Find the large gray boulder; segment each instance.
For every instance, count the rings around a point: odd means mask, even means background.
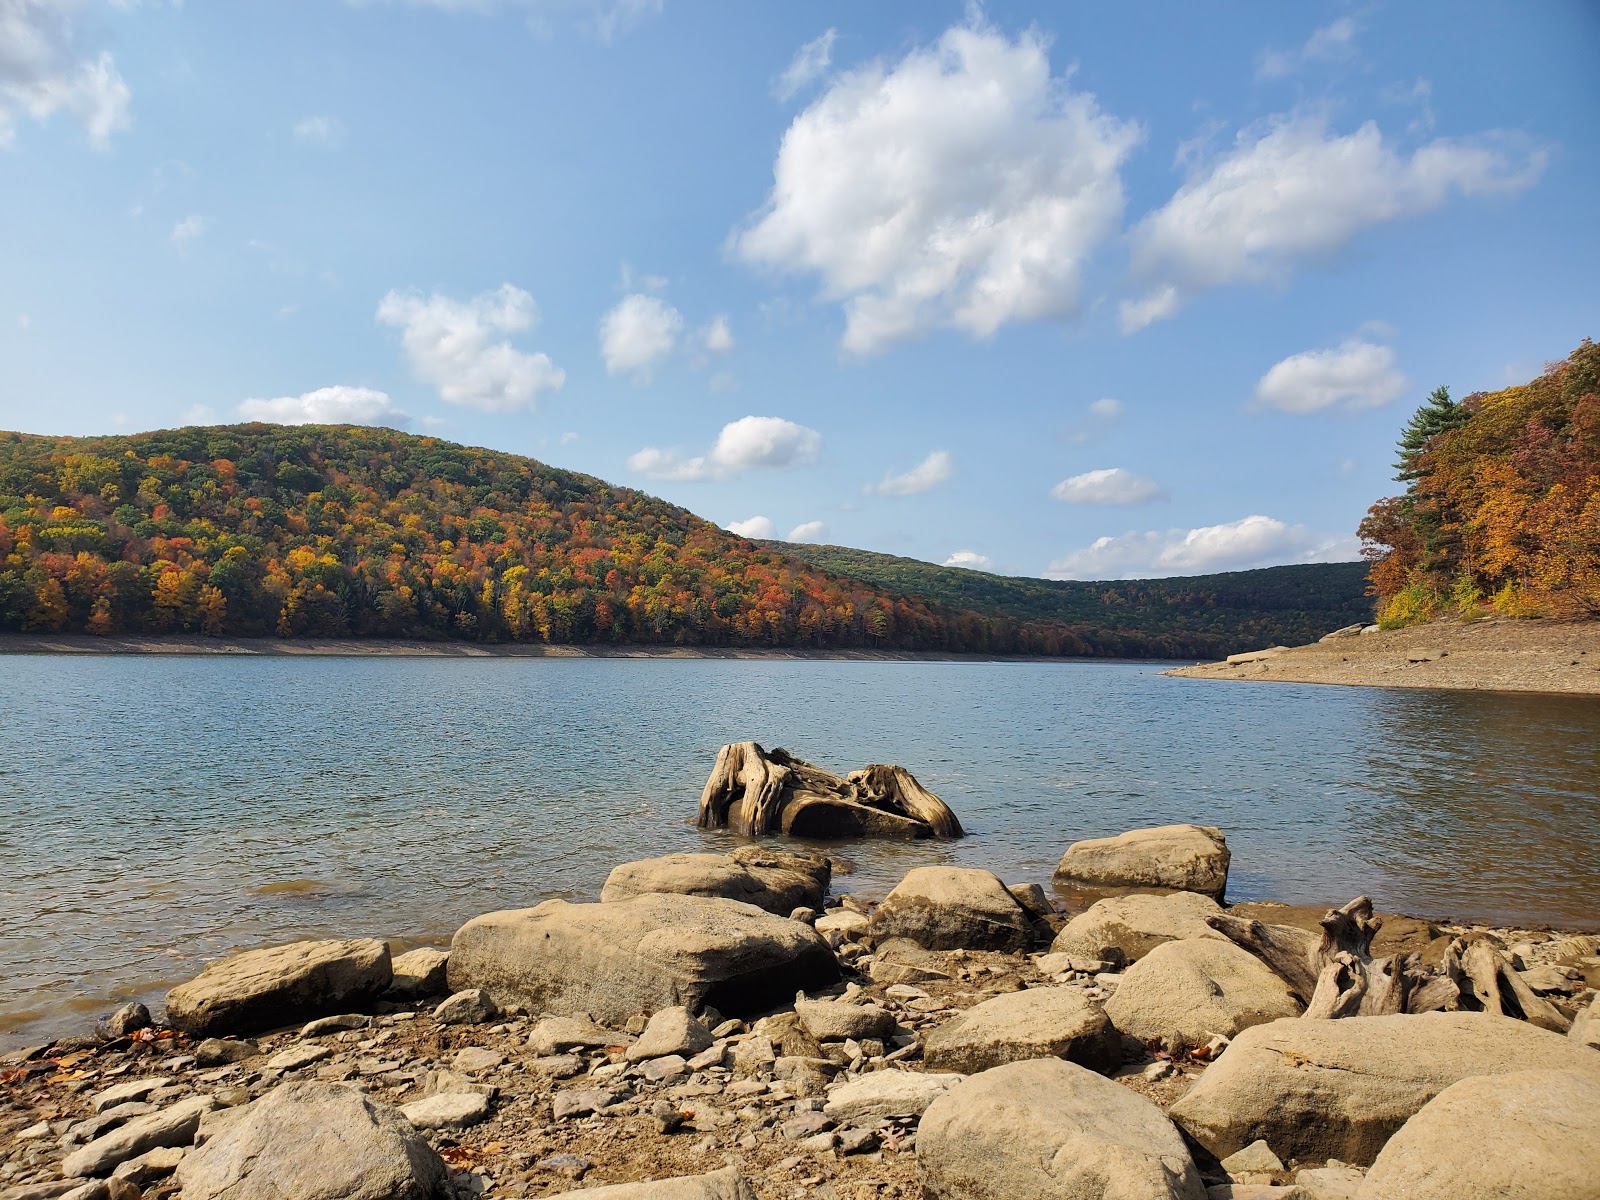
[[[1079,958],[1098,959],[1124,965],[1138,961],[1161,943],[1187,939],[1207,939],[1231,945],[1226,937],[1206,924],[1206,916],[1219,915],[1225,911],[1212,899],[1189,891],[1164,895],[1134,894],[1102,899],[1067,923],[1055,937],[1050,951]]]
[[[1056,885],[1076,890],[1154,889],[1198,892],[1221,902],[1225,892],[1230,856],[1222,830],[1212,827],[1183,824],[1128,831],[1114,837],[1080,841],[1070,846],[1053,873]]]
[[[1177,1200],[1206,1200],[1205,1188],[1178,1132],[1156,1106],[1133,1091],[1073,1063],[1051,1058],[1008,1064],[972,1077],[932,1103],[924,1114],[917,1135],[917,1159],[925,1197],[929,1200]]]
[[[1589,1200],[1600,1194],[1600,1065],[1593,1071],[1525,1071],[1463,1079],[1440,1092],[1391,1138],[1373,1164],[1357,1197],[1361,1200]]]
[[[173,1027],[192,1037],[251,1034],[332,1014],[349,1013],[375,1000],[390,984],[392,976],[390,953],[386,942],[369,939],[306,941],[240,953],[208,965],[199,976],[172,989],[166,996],[167,1019]]]
[[[1316,1020],[1280,1020],[1244,1030],[1171,1109],[1171,1115],[1194,1139],[1220,1158],[1263,1138],[1283,1160],[1318,1161],[1334,1158],[1359,1165],[1371,1164],[1387,1140],[1432,1098],[1453,1083],[1473,1075],[1500,1075],[1523,1069],[1600,1069],[1600,1054],[1524,1022],[1487,1013],[1458,1012]]]
[[[730,899],[752,904],[780,916],[787,916],[798,907],[820,908],[832,877],[829,859],[820,854],[802,855],[745,845],[728,854],[681,853],[621,864],[611,871],[600,894],[604,903],[647,893],[669,893]]]
[[[974,949],[1014,952],[1027,949],[1033,939],[1031,918],[997,876],[987,870],[951,867],[920,867],[907,873],[872,915],[870,933],[878,941],[902,937],[930,950]]]
[[[1122,1043],[1106,1012],[1077,986],[1032,989],[998,995],[977,1005],[936,1028],[924,1041],[924,1060],[929,1071],[973,1074],[1016,1061],[1048,1057],[1063,1058],[1102,1073],[1110,1073],[1122,1064]]]
[[[447,1168],[433,1149],[397,1110],[340,1084],[303,1082],[284,1084],[235,1114],[179,1165],[176,1174],[184,1200],[430,1200],[450,1198]]]
[[[560,1193],[551,1200],[667,1200],[758,1200],[757,1194],[745,1178],[732,1166],[708,1174],[617,1184]]]
[[[709,1004],[725,1014],[743,1016],[768,1009],[804,990],[823,989],[839,980],[838,962],[822,938],[810,927],[732,900],[652,893],[610,903],[585,904],[551,900],[532,908],[491,913],[470,920],[454,936],[447,972],[452,989],[481,988],[501,1007],[517,1003],[532,1011],[560,1015],[587,1013],[603,1024],[621,1026],[635,1015],[681,1005],[693,1010]]]
[[[1105,1010],[1118,1031],[1146,1041],[1177,1035],[1188,1045],[1204,1044],[1217,1035],[1232,1038],[1245,1028],[1300,1015],[1301,1007],[1285,982],[1258,958],[1234,944],[1204,937],[1163,943],[1137,961],[1124,974]]]

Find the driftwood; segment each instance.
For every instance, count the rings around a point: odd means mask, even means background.
[[[1515,970],[1507,957],[1486,940],[1479,939],[1469,942],[1457,937],[1446,951],[1445,972],[1458,984],[1464,1005],[1484,1011],[1526,1020],[1538,1027],[1565,1034],[1572,1022],[1559,1009],[1532,991]]]
[[[900,766],[873,764],[842,779],[777,747],[769,752],[753,741],[723,745],[702,794],[695,823],[701,828],[730,828],[748,836],[781,832],[801,837],[834,838],[867,836],[906,839],[963,836],[958,818],[940,798],[921,786],[911,773]]]

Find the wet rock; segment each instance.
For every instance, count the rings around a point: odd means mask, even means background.
[[[1114,837],[1079,841],[1069,847],[1054,872],[1055,884],[1074,889],[1157,888],[1199,893],[1220,901],[1224,896],[1230,857],[1221,829],[1182,824],[1129,831]]]
[[[1301,1007],[1284,981],[1258,958],[1236,945],[1211,939],[1188,939],[1160,944],[1128,969],[1105,1008],[1117,1030],[1146,1041],[1176,1034],[1188,1045],[1202,1045],[1214,1036],[1232,1037],[1243,1029],[1278,1019],[1300,1016]]]
[[[1133,964],[1163,942],[1201,938],[1231,944],[1226,937],[1206,924],[1205,917],[1224,912],[1214,900],[1188,891],[1163,896],[1136,894],[1102,899],[1067,923],[1051,944],[1051,954],[1064,954],[1075,959],[1098,960],[1116,964]]]
[[[1444,1089],[1406,1122],[1378,1154],[1358,1194],[1359,1200],[1549,1200],[1589,1200],[1600,1188],[1600,1064],[1585,1071],[1522,1071],[1463,1079]]]
[[[928,1106],[916,1135],[919,1173],[927,1200],[967,1200],[975,1196],[1003,1196],[1010,1200],[1056,1200],[1060,1197],[1137,1197],[1141,1200],[1206,1200],[1202,1182],[1178,1132],[1154,1104],[1124,1087],[1075,1064],[1053,1058],[1011,1063],[972,1077]]]
[[[677,1177],[643,1182],[617,1184],[562,1194],[552,1200],[758,1200],[757,1194],[746,1179],[732,1166],[706,1175]]]
[[[806,1001],[796,1001],[794,1011],[800,1022],[818,1042],[839,1041],[887,1036],[895,1028],[895,1019],[889,1011],[876,1004],[866,1003],[860,1004],[843,1001]]]
[[[448,989],[446,978],[449,953],[433,948],[419,948],[394,958],[392,964],[391,992],[403,998],[418,999],[444,994]]]
[[[819,910],[831,878],[831,865],[826,856],[794,854],[746,845],[726,855],[682,853],[622,864],[611,871],[601,892],[601,902],[611,902],[646,893],[667,893],[728,899],[752,904],[778,916],[787,916],[800,906]]]
[[[487,992],[479,988],[465,988],[455,992],[439,1004],[434,1011],[434,1019],[443,1025],[482,1025],[494,1020],[499,1014],[498,1008]]]
[[[926,1073],[895,1069],[886,1069],[855,1077],[830,1088],[823,1112],[841,1125],[870,1125],[879,1121],[903,1118],[919,1118],[931,1103],[964,1080],[964,1075]]]
[[[297,1082],[283,1084],[236,1114],[226,1126],[186,1157],[175,1173],[184,1200],[346,1200],[449,1200],[448,1170],[433,1149],[397,1110],[339,1084]]]
[[[260,1055],[260,1047],[252,1040],[228,1040],[209,1038],[197,1044],[193,1051],[196,1065],[204,1068],[227,1065]]]
[[[666,894],[648,894],[613,902],[581,905],[555,899],[530,909],[487,914],[468,922],[455,936],[448,971],[453,987],[482,987],[497,1001],[556,1014],[587,1012],[600,1021],[620,1024],[636,1013],[680,1005],[695,1009],[707,1004],[734,1015],[763,1011],[803,990],[817,990],[838,981],[838,963],[814,929],[735,901]]]
[[[166,998],[167,1017],[173,1027],[193,1037],[249,1034],[359,1007],[375,999],[390,984],[391,966],[387,944],[374,939],[303,941],[284,946],[244,952],[211,964],[196,978],[171,989]]]
[[[399,1111],[416,1129],[425,1130],[466,1128],[479,1123],[488,1116],[490,1109],[490,1097],[474,1092],[437,1093],[399,1107]]]
[[[673,1055],[689,1057],[708,1049],[713,1041],[710,1031],[683,1006],[674,1006],[659,1011],[650,1017],[637,1041],[628,1048],[625,1056],[628,1061],[639,1061]]]
[[[1027,914],[994,873],[978,869],[949,867],[919,867],[907,873],[873,914],[870,929],[877,940],[902,937],[930,950],[964,949],[1010,951],[1024,951],[1032,942],[1032,923]]]
[[[193,1142],[203,1113],[216,1108],[215,1102],[209,1097],[196,1097],[176,1103],[161,1111],[133,1119],[66,1156],[62,1164],[62,1175],[69,1177],[105,1175],[122,1162],[159,1147],[186,1146]]]
[[[1509,1018],[1483,1013],[1458,1012],[1316,1020],[1282,1020],[1244,1030],[1171,1109],[1172,1118],[1212,1153],[1222,1157],[1264,1138],[1282,1158],[1308,1162],[1334,1158],[1357,1165],[1370,1164],[1393,1133],[1445,1087],[1471,1075],[1500,1075],[1522,1069],[1595,1069],[1595,1054],[1564,1037]]]
[[[1063,1058],[1104,1074],[1115,1070],[1122,1062],[1122,1042],[1104,1010],[1077,987],[1052,987],[1003,994],[983,1002],[936,1028],[925,1040],[924,1058],[929,1071],[975,1073],[1020,1060],[1048,1057]]]

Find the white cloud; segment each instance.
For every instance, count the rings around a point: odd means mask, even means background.
[[[1319,116],[1295,116],[1240,133],[1232,150],[1189,179],[1162,208],[1144,217],[1132,231],[1134,273],[1151,287],[1145,298],[1122,303],[1122,326],[1127,333],[1175,313],[1183,300],[1209,288],[1231,283],[1282,280],[1299,259],[1330,255],[1371,226],[1437,209],[1454,194],[1479,195],[1516,192],[1532,185],[1543,172],[1548,154],[1513,135],[1493,132],[1474,139],[1434,139],[1408,155],[1387,144],[1373,121],[1346,135],[1332,134]]]
[[[1253,515],[1228,523],[1185,530],[1131,531],[1119,536],[1100,537],[1089,546],[1050,563],[1046,573],[1051,578],[1079,579],[1148,578],[1246,569],[1291,562],[1349,561],[1359,557],[1359,547],[1353,536],[1319,537],[1300,525],[1290,525],[1265,515]]]
[[[630,374],[646,380],[654,366],[674,350],[684,323],[681,313],[660,298],[640,293],[634,293],[626,296],[601,318],[599,329],[601,351],[608,374]]]
[[[60,110],[79,122],[86,128],[91,145],[102,149],[109,145],[112,135],[130,126],[129,104],[132,94],[120,75],[111,54],[86,55],[77,47],[71,18],[75,5],[52,0],[0,0],[0,150],[14,145],[16,115],[21,112],[41,123]]]
[[[971,550],[959,550],[954,552],[941,564],[948,567],[958,567],[976,570],[987,570],[993,566],[993,560],[989,557]]]
[[[1290,356],[1273,365],[1256,385],[1255,398],[1258,405],[1300,415],[1335,408],[1357,409],[1382,406],[1403,396],[1408,380],[1395,366],[1395,356],[1391,347],[1351,338],[1332,349],[1312,350]]]
[[[1126,506],[1147,503],[1165,496],[1164,489],[1155,481],[1122,468],[1095,469],[1063,480],[1051,488],[1051,497],[1069,504],[1101,506]]]
[[[784,540],[799,543],[816,543],[827,533],[827,525],[819,520],[802,523],[791,529]]]
[[[761,514],[742,521],[728,523],[726,528],[735,535],[750,539],[771,539],[776,537],[776,529],[771,519]]]
[[[1112,398],[1100,398],[1088,405],[1086,417],[1065,430],[1064,437],[1074,445],[1086,445],[1103,437],[1121,418],[1125,407],[1120,401]]]
[[[711,449],[706,454],[684,459],[676,451],[647,447],[633,454],[626,462],[631,470],[655,479],[678,481],[721,481],[731,479],[746,470],[756,468],[783,469],[812,462],[821,454],[821,436],[814,430],[782,418],[746,416],[724,426]]]
[[[571,431],[561,433],[557,441],[561,445],[567,445],[575,443],[579,440],[580,436],[577,432]]]
[[[1091,252],[1117,230],[1125,203],[1119,167],[1142,136],[1138,125],[1106,115],[1090,94],[1073,92],[1051,71],[1045,37],[1031,30],[1014,41],[977,22],[948,29],[934,46],[915,49],[894,65],[876,61],[837,78],[788,128],[776,159],[774,185],[765,207],[730,242],[733,253],[748,263],[818,277],[822,297],[844,305],[843,349],[861,355],[947,327],[987,338],[1009,321],[1068,317],[1079,311],[1080,271]]]
[[[1336,62],[1347,61],[1355,55],[1355,39],[1361,28],[1355,19],[1345,15],[1315,30],[1301,47],[1291,51],[1268,50],[1260,58],[1256,74],[1259,80],[1281,79],[1312,62]]]
[[[832,60],[832,49],[837,36],[837,29],[829,28],[823,34],[801,46],[786,69],[772,84],[772,93],[779,101],[787,101],[819,78],[828,70]]]
[[[26,331],[31,327],[32,321],[31,316],[25,312],[17,315],[16,322],[18,329]]]
[[[402,330],[402,342],[413,373],[418,379],[433,384],[446,402],[491,412],[515,411],[533,406],[543,392],[561,389],[566,375],[546,354],[522,352],[497,335],[531,330],[538,318],[532,296],[507,282],[498,289],[461,302],[436,292],[425,298],[415,292],[390,291],[382,298],[375,315],[378,321]]]
[[[1122,415],[1123,407],[1121,401],[1111,398],[1102,398],[1093,402],[1089,407],[1091,414],[1103,420],[1114,421]]]
[[[207,231],[211,224],[210,218],[196,214],[192,214],[175,223],[169,238],[181,253],[185,253],[190,245]]]
[[[714,354],[723,354],[731,352],[736,344],[726,315],[718,315],[701,331],[701,343],[707,351]]]
[[[302,145],[322,149],[333,150],[342,147],[345,141],[346,131],[345,126],[337,118],[323,115],[308,117],[296,123],[293,128],[294,141]]]
[[[248,420],[280,424],[340,424],[377,425],[404,428],[410,424],[410,417],[396,407],[385,392],[363,387],[338,385],[317,389],[300,395],[265,399],[247,399],[238,406],[238,414]]]
[[[939,450],[931,453],[918,465],[901,474],[890,474],[877,484],[868,486],[865,491],[887,496],[903,496],[924,493],[947,481],[953,473],[953,458],[947,451]]]

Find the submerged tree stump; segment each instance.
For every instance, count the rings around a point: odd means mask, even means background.
[[[748,836],[776,833],[830,840],[857,837],[879,837],[904,840],[933,837],[954,838],[964,834],[958,818],[940,798],[923,787],[908,770],[895,765],[873,764],[842,779],[777,747],[769,752],[753,741],[723,745],[702,794],[695,824],[701,828],[729,828]]]

